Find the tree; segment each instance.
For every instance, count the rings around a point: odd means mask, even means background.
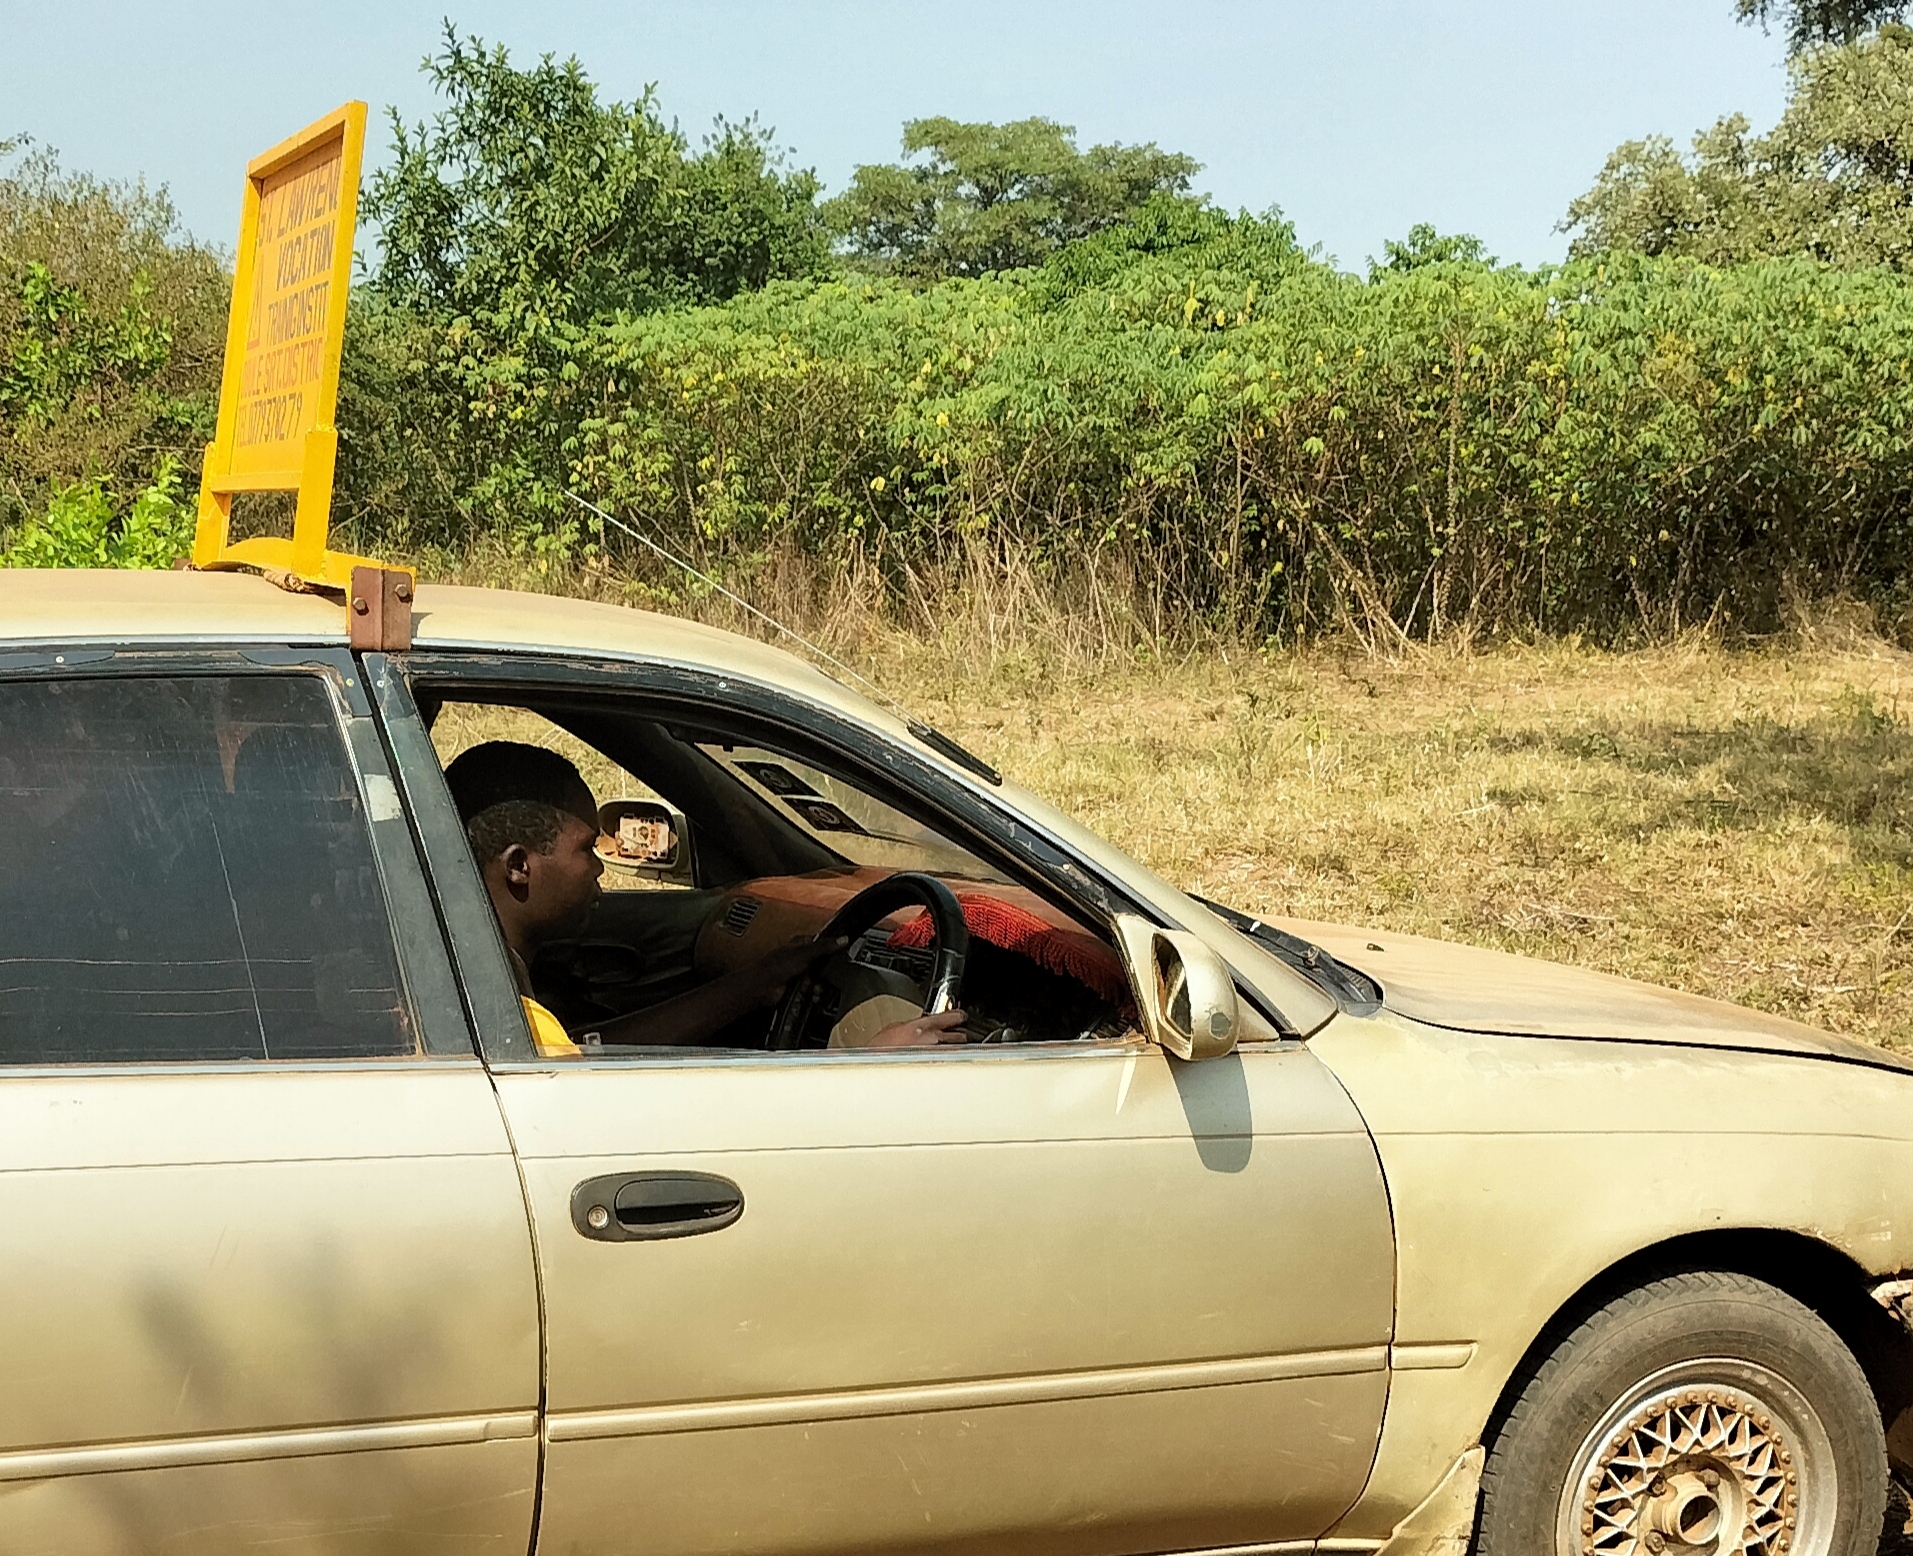
[[[650,89],[632,103],[602,101],[576,59],[515,69],[504,49],[460,39],[448,25],[442,54],[422,66],[447,104],[433,122],[408,129],[393,113],[394,161],[371,179],[366,212],[380,226],[381,256],[372,283],[388,303],[448,315],[490,319],[530,315],[574,322],[678,304],[717,301],[773,279],[817,274],[826,265],[827,241],[814,207],[818,184],[811,171],[784,171],[767,133],[752,120],[719,123],[701,153],[691,154],[681,134],[662,120]]]
[[[1790,61],[1791,95],[1782,119],[1769,135],[1754,137],[1744,116],[1730,116],[1694,138],[1692,154],[1684,159],[1665,136],[1624,144],[1611,156],[1592,189],[1570,205],[1563,228],[1575,234],[1572,249],[1577,256],[1622,249],[1694,257],[1716,265],[1781,254],[1803,254],[1842,266],[1884,265],[1913,269],[1913,30],[1892,23],[1855,43],[1811,49]]]
[[[1121,223],[1054,251],[1023,289],[1023,299],[1036,310],[1056,309],[1082,298],[1093,308],[1136,316],[1183,317],[1192,280],[1207,292],[1231,295],[1274,287],[1307,266],[1311,258],[1297,243],[1292,225],[1274,208],[1260,216],[1234,215],[1173,195],[1159,193]]]
[[[562,545],[575,526],[563,493],[582,424],[602,411],[580,388],[579,366],[599,332],[617,321],[672,307],[720,302],[772,281],[820,275],[829,270],[829,243],[816,208],[817,181],[811,171],[788,171],[756,121],[720,122],[699,152],[662,119],[650,89],[632,103],[602,100],[576,59],[516,68],[503,48],[460,37],[447,25],[441,53],[423,64],[446,105],[434,120],[409,129],[393,115],[393,161],[371,179],[365,209],[379,228],[380,255],[349,323],[343,372],[339,503],[349,522],[407,526],[435,539],[460,536],[481,513],[513,544]]]
[[[135,491],[169,460],[189,486],[196,481],[200,452],[212,433],[231,279],[215,253],[183,236],[166,192],[65,171],[53,151],[22,142],[0,142],[0,535],[47,509],[55,494],[82,482],[100,494]]]
[[[1816,45],[1852,43],[1877,26],[1903,20],[1909,0],[1735,0],[1736,15],[1744,22],[1757,22],[1765,29],[1777,15],[1783,22],[1790,53],[1798,53]]]
[[[1157,194],[1184,198],[1200,164],[1152,144],[1076,147],[1074,129],[1040,117],[1005,124],[967,123],[941,117],[908,121],[903,130],[904,163],[859,166],[848,189],[825,206],[825,214],[853,261],[915,277],[973,276],[1039,265],[1055,249],[1121,222]]]
[[[1405,273],[1433,264],[1452,262],[1495,264],[1494,258],[1487,255],[1483,241],[1470,234],[1442,235],[1432,224],[1418,223],[1412,227],[1404,241],[1384,240],[1384,258],[1378,262],[1370,260],[1370,279],[1389,273]]]

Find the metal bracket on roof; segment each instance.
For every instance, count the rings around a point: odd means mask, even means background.
[[[352,569],[347,601],[350,646],[353,651],[402,652],[410,649],[412,641],[413,574],[407,570],[360,564]]]

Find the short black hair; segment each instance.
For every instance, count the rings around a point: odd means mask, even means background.
[[[517,843],[545,854],[554,849],[567,815],[597,826],[590,788],[574,764],[553,750],[517,742],[491,741],[466,750],[447,767],[446,778],[475,855],[481,865]]]

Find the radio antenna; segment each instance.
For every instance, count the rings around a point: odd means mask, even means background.
[[[909,709],[867,677],[691,564],[662,544],[567,488],[564,494],[600,520],[627,535],[659,557],[694,578],[859,685],[903,719],[912,736],[996,787],[1002,784],[1001,772],[948,736],[914,716]]]

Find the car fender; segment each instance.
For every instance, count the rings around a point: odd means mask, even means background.
[[[1372,1017],[1339,1016],[1309,1044],[1347,1088],[1376,1140],[1394,1214],[1398,1246],[1393,1378],[1378,1460],[1362,1498],[1335,1531],[1338,1538],[1385,1540],[1481,1437],[1501,1393],[1537,1337],[1577,1294],[1624,1261],[1676,1239],[1709,1232],[1789,1232],[1839,1251],[1861,1272],[1882,1277],[1913,1266],[1913,1077],[1837,1059],[1675,1045],[1479,1034],[1429,1026],[1386,1011]]]

